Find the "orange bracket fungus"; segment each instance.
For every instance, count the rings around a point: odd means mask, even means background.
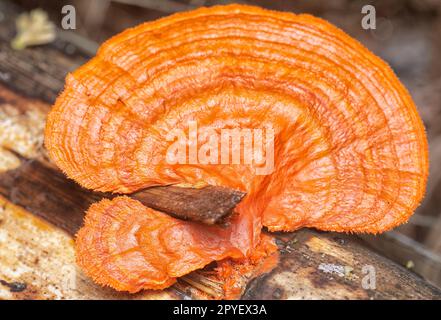
[[[270,255],[277,249],[270,236],[261,233],[262,226],[271,231],[292,231],[303,227],[342,232],[380,233],[407,221],[423,197],[428,171],[428,152],[424,128],[411,97],[388,65],[342,31],[325,21],[309,15],[276,12],[250,6],[231,5],[205,8],[177,14],[129,29],[105,42],[91,61],[67,76],[65,88],[48,116],[45,141],[50,157],[66,175],[85,187],[97,191],[125,194],[111,200],[105,199],[91,206],[76,239],[77,262],[84,272],[100,284],[131,292],[147,289],[160,289],[169,286],[179,277],[217,260],[223,274],[229,274],[228,265],[253,263],[249,259]],[[166,137],[174,129],[188,130],[191,122],[196,122],[200,129],[243,128],[254,129],[270,127],[274,130],[274,169],[267,175],[256,174],[257,166],[241,163],[170,163],[165,157],[171,142]],[[195,187],[206,185],[225,187],[247,193],[225,225],[209,225],[178,219],[147,207],[129,195],[150,186],[173,185]]]

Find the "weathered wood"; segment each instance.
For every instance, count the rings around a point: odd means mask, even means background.
[[[82,296],[92,298],[151,298],[155,297],[170,298],[214,298],[222,296],[222,284],[214,282],[209,271],[199,271],[182,278],[176,285],[160,294],[147,291],[137,295],[131,296],[98,288],[75,267],[73,243],[69,241],[81,225],[84,214],[90,204],[104,197],[112,197],[113,195],[92,192],[81,187],[73,181],[68,179],[52,165],[45,162],[43,155],[40,159],[28,160],[21,157],[22,165],[18,168],[0,174],[0,194],[4,199],[6,211],[20,211],[20,219],[15,215],[4,218],[7,222],[0,225],[0,230],[8,240],[15,239],[16,246],[0,246],[0,256],[11,256],[14,250],[26,250],[27,256],[17,262],[5,262],[0,269],[0,278],[8,283],[26,283],[26,289],[21,293],[13,293],[8,289],[12,297],[57,298],[77,298]],[[278,267],[267,275],[252,281],[246,289],[244,280],[244,298],[253,299],[312,298],[316,299],[333,298],[367,299],[374,298],[441,299],[441,292],[407,270],[368,250],[358,243],[357,238],[329,233],[319,233],[312,230],[301,230],[294,233],[276,235],[281,252],[281,258]],[[33,264],[31,257],[37,258],[41,255],[45,256],[53,267],[49,278],[39,277],[35,281],[26,276],[12,277],[13,266],[19,264],[37,274],[42,272],[39,264]],[[71,284],[57,281],[62,278],[63,269],[58,270],[60,263],[68,265],[74,272],[81,289],[79,293],[70,288]],[[373,266],[376,276],[376,290],[363,288],[363,268],[367,266]],[[47,293],[46,287],[58,285],[62,293],[58,296]],[[47,253],[48,246],[51,252],[59,252],[54,257]],[[39,221],[32,217],[39,217],[45,220]],[[22,221],[17,227],[16,220]]]
[[[153,187],[128,195],[131,197],[152,208],[166,213],[180,219],[195,221],[210,225],[215,224],[222,223],[228,216],[245,195],[245,193],[240,191],[216,186],[208,186],[197,189],[193,188],[185,188],[174,186],[165,186],[163,187]]]
[[[424,276],[428,276],[435,284],[441,282],[441,271],[440,267],[441,263],[441,256],[436,252],[407,236],[401,233],[395,231],[391,231],[378,236],[367,235],[363,235],[362,238],[368,246],[380,253],[387,254],[400,264],[404,266],[408,265],[412,271]]]
[[[24,160],[23,165],[14,170],[10,170],[0,175],[0,194],[12,202],[21,206],[27,210],[63,229],[73,236],[81,226],[85,212],[91,204],[105,197],[112,198],[118,195],[93,192],[82,188],[75,182],[66,178],[61,172],[36,160]],[[145,205],[183,219],[188,219],[209,224],[217,223],[226,217],[243,197],[245,193],[220,187],[209,186],[199,189],[170,186],[147,188],[129,196],[140,201]]]
[[[9,1],[0,1],[0,10],[3,14],[3,19],[0,23],[0,78],[5,85],[30,97],[35,97],[46,101],[51,102],[55,99],[63,87],[66,73],[75,69],[80,65],[87,61],[88,57],[72,44],[65,41],[59,38],[53,43],[48,45],[30,48],[19,51],[13,50],[10,46],[10,42],[15,33],[15,20],[18,8],[14,4]]]
[[[293,233],[276,235],[282,255],[278,266],[270,273],[251,282],[243,296],[244,299],[441,299],[440,290],[404,268],[377,254],[366,248],[353,236],[342,234],[318,232],[313,230],[303,229]]]
[[[23,165],[14,170],[10,170],[0,175],[0,194],[11,202],[42,218],[72,235],[74,235],[82,225],[85,212],[92,203],[98,201],[107,195],[87,191],[71,180],[66,179],[62,173],[35,160],[23,161]]]
[[[167,299],[188,298],[183,290],[179,290],[178,286],[162,291],[147,291],[134,295],[114,291],[108,288],[102,288],[91,281],[76,267],[74,248],[72,238],[69,234],[15,205],[0,196],[0,281],[0,299]]]
[[[3,173],[0,177],[0,222],[0,278],[6,285],[0,284],[0,298],[66,298],[70,299],[85,298],[99,299],[104,298],[169,298],[216,298],[222,295],[222,285],[211,280],[209,270],[198,271],[181,279],[171,288],[160,292],[146,291],[136,295],[130,295],[99,287],[81,273],[75,266],[72,235],[81,224],[84,212],[91,203],[106,195],[95,193],[82,189],[72,181],[68,180],[49,163],[45,162],[44,149],[33,160],[19,159],[23,162],[19,168]],[[286,299],[290,298],[315,299],[337,298],[360,299],[441,299],[441,292],[437,289],[407,270],[363,247],[355,237],[330,233],[321,233],[310,230],[301,230],[297,232],[276,235],[281,252],[280,263],[272,272],[252,281],[243,289],[245,299]],[[33,49],[27,49],[17,54],[9,49],[4,22],[0,26],[0,70],[10,77],[1,77],[0,81],[16,92],[20,92],[19,98],[37,97],[43,100],[52,101],[61,88],[65,72],[77,65],[81,58],[69,57],[52,45]],[[375,290],[362,285],[365,275],[362,269],[371,265],[376,275]],[[18,107],[14,99],[10,99],[15,93],[0,90],[0,96],[9,95],[8,104]],[[66,272],[72,272],[75,276],[74,286],[66,279]],[[11,292],[12,283],[20,284],[21,292]],[[9,24],[13,16],[12,12],[8,16]],[[25,103],[20,108],[27,108]]]
[[[301,230],[297,232],[276,235],[281,254],[279,265],[270,273],[252,281],[244,290],[243,299],[411,299],[441,299],[440,291],[408,271],[362,246],[354,237],[331,233],[321,233],[311,230]],[[21,298],[165,298],[216,298],[222,295],[222,284],[213,282],[208,271],[199,271],[183,278],[171,288],[162,292],[146,291],[133,296],[100,288],[78,270],[75,265],[73,244],[69,235],[38,218],[34,218],[36,213],[54,222],[60,220],[49,216],[63,215],[67,210],[66,220],[68,215],[81,216],[83,212],[75,205],[68,209],[64,203],[66,196],[60,192],[61,197],[55,196],[49,201],[38,203],[32,207],[34,216],[7,201],[3,201],[0,228],[0,243],[2,238],[8,245],[0,247],[0,278],[9,283],[18,283],[25,287],[22,292],[14,292],[8,287],[4,293],[5,297]],[[374,272],[375,288],[363,286],[364,279],[369,276],[366,271]],[[18,267],[29,272],[18,273],[13,271]],[[58,211],[47,211],[47,206],[51,207]],[[16,254],[17,250],[24,250],[25,254]],[[68,272],[73,280],[65,279]],[[44,187],[40,192],[46,196]],[[66,194],[73,190],[65,190]],[[35,195],[39,198],[38,191]]]

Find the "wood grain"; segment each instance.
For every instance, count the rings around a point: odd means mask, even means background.
[[[199,222],[210,225],[217,224],[224,222],[231,213],[235,207],[242,199],[246,193],[239,191],[217,186],[207,186],[200,188],[186,188],[175,186],[165,186],[161,187],[154,187],[142,190],[128,196],[135,199],[147,206],[180,219]]]
[[[85,212],[91,204],[105,198],[113,198],[117,194],[107,194],[89,191],[81,187],[72,180],[67,179],[61,172],[37,160],[24,160],[22,166],[14,170],[10,170],[1,175],[0,184],[0,194],[21,206],[73,235],[78,231],[82,224]],[[199,189],[166,186],[162,187],[154,187],[129,195],[148,206],[180,218],[211,224],[218,223],[228,215],[245,194],[242,192],[225,188],[209,186]]]
[[[355,237],[331,233],[321,233],[311,230],[301,230],[294,233],[276,234],[281,252],[281,258],[278,267],[269,274],[250,282],[244,281],[243,290],[245,299],[322,299],[326,298],[377,299],[403,298],[410,299],[441,299],[441,293],[435,288],[405,269],[365,248]],[[30,160],[22,158],[22,164],[19,168],[0,174],[0,194],[4,199],[5,208],[15,208],[15,212],[21,212],[18,220],[17,214],[3,218],[10,223],[0,224],[0,228],[7,239],[16,239],[17,245],[2,246],[0,251],[4,257],[14,256],[13,250],[24,250],[28,253],[19,262],[37,274],[41,272],[41,267],[37,264],[32,264],[30,257],[48,256],[53,265],[58,266],[59,261],[70,266],[83,288],[80,294],[89,298],[121,298],[154,298],[160,293],[144,292],[140,295],[128,296],[116,293],[110,294],[108,290],[101,291],[76,268],[74,262],[72,237],[82,224],[84,213],[90,204],[103,198],[115,196],[109,194],[95,193],[82,188],[73,181],[68,179],[52,165],[41,159]],[[62,270],[56,267],[52,268],[49,280],[29,280],[28,276],[11,277],[12,269],[17,263],[8,262],[1,269],[0,278],[9,283],[25,283],[40,295],[28,293],[30,297],[41,298],[61,297],[66,298],[78,297],[69,287],[70,283],[58,282]],[[216,298],[222,295],[222,285],[212,281],[209,270],[202,270],[183,278],[175,285],[159,295],[164,298]],[[363,269],[372,265],[376,275],[376,290],[363,289],[363,280],[366,276]],[[51,288],[56,284],[62,287],[62,295],[54,296],[47,293],[47,286]],[[56,256],[43,251],[42,246],[51,248],[49,252],[59,252]],[[23,297],[15,293],[14,298]],[[60,238],[65,240],[54,240]]]

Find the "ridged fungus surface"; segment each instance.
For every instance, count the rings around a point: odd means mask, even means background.
[[[126,196],[101,201],[89,208],[84,227],[77,235],[77,260],[82,269],[98,283],[131,292],[168,287],[178,277],[213,262],[229,258],[239,263],[263,247],[268,254],[276,249],[274,245],[260,245],[262,225],[273,231],[292,231],[303,227],[342,232],[383,232],[407,221],[423,197],[428,171],[428,153],[424,127],[410,96],[388,65],[342,31],[325,21],[309,15],[277,12],[249,6],[231,5],[199,9],[174,15],[129,29],[105,42],[91,61],[67,76],[64,92],[58,98],[47,120],[46,145],[52,160],[70,177],[86,188],[101,191],[127,194],[155,185],[183,184],[193,186],[203,184],[218,185],[243,191],[248,194],[237,207],[228,227],[208,226],[179,220],[153,210]],[[269,175],[257,175],[255,167],[243,164],[170,164],[164,156],[170,144],[164,137],[173,129],[188,130],[189,121],[196,121],[199,127],[232,128],[274,128],[274,169]]]

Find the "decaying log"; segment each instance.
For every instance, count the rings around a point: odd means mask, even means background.
[[[73,181],[68,179],[59,171],[36,160],[27,160],[17,169],[8,171],[1,175],[0,184],[0,194],[33,213],[74,235],[82,225],[84,213],[92,203],[96,202],[105,197],[112,198],[117,194],[107,194],[89,191],[81,187]],[[129,196],[140,201],[145,205],[172,215],[178,218],[202,222],[208,224],[218,223],[227,216],[246,193],[221,187],[209,186],[198,189],[170,186],[147,188]]]
[[[435,283],[441,283],[441,272],[440,268],[441,262],[441,257],[437,252],[425,246],[402,233],[393,230],[391,231],[376,237],[371,235],[362,235],[362,238],[368,246],[374,249],[381,254],[386,254],[402,265],[408,265],[411,270],[426,277],[427,276]]]
[[[148,291],[135,295],[117,292],[108,288],[103,288],[95,284],[76,267],[72,237],[64,231],[33,215],[22,208],[14,205],[0,196],[0,279],[6,284],[0,284],[0,299],[159,299],[174,299],[186,297],[177,287],[160,292]],[[13,290],[11,284],[15,284]]]
[[[49,163],[45,162],[44,149],[32,160],[26,159],[20,154],[21,167],[0,174],[0,298],[16,298],[107,299],[111,298],[124,299],[159,298],[178,299],[218,298],[222,292],[222,284],[214,282],[210,277],[210,269],[195,272],[181,279],[172,287],[163,291],[145,291],[135,295],[120,293],[96,285],[76,268],[74,258],[73,235],[82,223],[84,213],[91,203],[110,195],[91,192],[82,188],[67,178]],[[404,268],[364,247],[355,237],[331,233],[322,233],[311,230],[301,230],[293,233],[275,234],[281,253],[280,264],[271,272],[251,281],[243,281],[243,299],[331,299],[441,299],[440,291]],[[32,101],[29,96],[51,103],[60,90],[66,73],[84,60],[80,55],[68,56],[53,45],[25,50],[17,54],[10,49],[8,43],[12,34],[7,30],[12,26],[13,12],[7,12],[5,21],[0,24],[0,70],[2,74],[0,85],[6,85],[9,89],[1,88],[0,93],[0,108],[3,96],[8,95],[8,104],[16,106],[15,101],[24,100]],[[5,13],[9,7],[7,2],[1,2],[0,7]],[[40,109],[47,111],[49,103]],[[25,103],[19,108],[27,108]],[[15,96],[20,99],[10,99]]]
[[[251,299],[318,298],[381,299],[398,298],[419,299],[426,298],[430,299],[441,298],[440,292],[407,270],[370,251],[357,242],[356,238],[344,235],[331,233],[321,233],[311,230],[301,230],[294,233],[281,233],[276,235],[281,252],[280,262],[277,268],[269,274],[252,281],[244,291],[244,298]],[[72,237],[81,225],[85,210],[92,203],[104,197],[112,195],[91,192],[82,188],[54,168],[44,164],[37,160],[26,161],[17,169],[0,174],[0,195],[16,205],[66,231]],[[164,293],[168,297],[183,297],[178,294],[195,298],[203,296],[216,297],[221,296],[222,284],[212,282],[208,272],[198,271],[180,280],[178,284]],[[33,239],[47,238],[49,226],[32,235]],[[137,295],[133,298],[150,297],[150,292],[145,295]],[[7,279],[11,281],[20,282],[20,279]],[[82,275],[80,280],[88,282]],[[68,248],[72,255],[73,248]],[[26,238],[28,233],[20,236]],[[73,258],[70,264],[74,265]],[[156,196],[161,197],[160,192]]]
[[[17,16],[17,6],[9,1],[0,1],[0,9],[3,19],[0,23],[0,78],[4,84],[13,89],[25,94],[29,97],[33,97],[45,100],[47,102],[52,102],[57,96],[64,86],[64,80],[66,73],[72,71],[82,64],[87,61],[88,57],[72,44],[65,41],[59,38],[53,43],[49,45],[25,49],[20,51],[16,51],[11,48],[10,42],[15,33],[15,19]]]
[[[373,252],[361,244],[354,236],[332,233],[324,233],[306,229],[303,229],[293,233],[276,235],[282,252],[279,265],[269,274],[251,282],[243,296],[244,299],[441,299],[439,289],[429,284],[404,268]]]
[[[281,251],[280,263],[272,272],[252,281],[244,289],[244,299],[332,299],[336,298],[359,299],[441,299],[441,292],[405,269],[363,247],[354,237],[332,233],[321,233],[311,230],[301,230],[294,233],[282,233],[275,235]],[[7,212],[16,207],[11,202],[46,220],[68,231],[71,236],[80,226],[84,211],[88,204],[98,199],[103,195],[91,193],[81,188],[58,172],[34,160],[23,164],[19,169],[0,174],[0,195],[10,200],[3,205]],[[40,272],[38,264],[33,266],[31,257],[37,258],[40,253],[48,259],[49,252],[41,253],[43,246],[58,254],[55,259],[66,259],[75,272],[82,288],[93,289],[93,298],[130,297],[127,295],[114,293],[104,290],[101,296],[96,293],[99,289],[75,268],[72,243],[68,240],[70,236],[43,222],[35,222],[35,218],[21,209],[20,217],[5,217],[0,230],[6,233],[8,238],[14,238],[19,243],[26,243],[26,255],[21,257],[20,263],[34,269],[36,273]],[[209,270],[196,272],[182,279],[173,287],[161,293],[164,298],[190,298],[210,297],[215,298],[221,295],[222,284],[214,283],[210,277]],[[0,270],[0,278],[9,282],[28,283],[28,278],[4,278],[3,272],[13,265],[8,265]],[[64,281],[56,284],[62,287],[63,297],[75,296]],[[132,298],[150,298],[160,293],[147,291]],[[60,273],[66,270],[53,268],[51,276],[55,279],[61,279]],[[48,284],[43,282],[37,290],[34,279],[28,287],[39,292]],[[15,220],[34,225],[20,231]],[[10,256],[13,249],[5,247],[0,249],[3,256]],[[84,296],[91,297],[91,292],[83,292]],[[58,265],[57,261],[51,261],[52,264]],[[64,256],[64,251],[68,252],[68,257]],[[63,241],[55,240],[62,237]],[[16,227],[10,228],[10,223]],[[21,297],[16,292],[15,297]]]

